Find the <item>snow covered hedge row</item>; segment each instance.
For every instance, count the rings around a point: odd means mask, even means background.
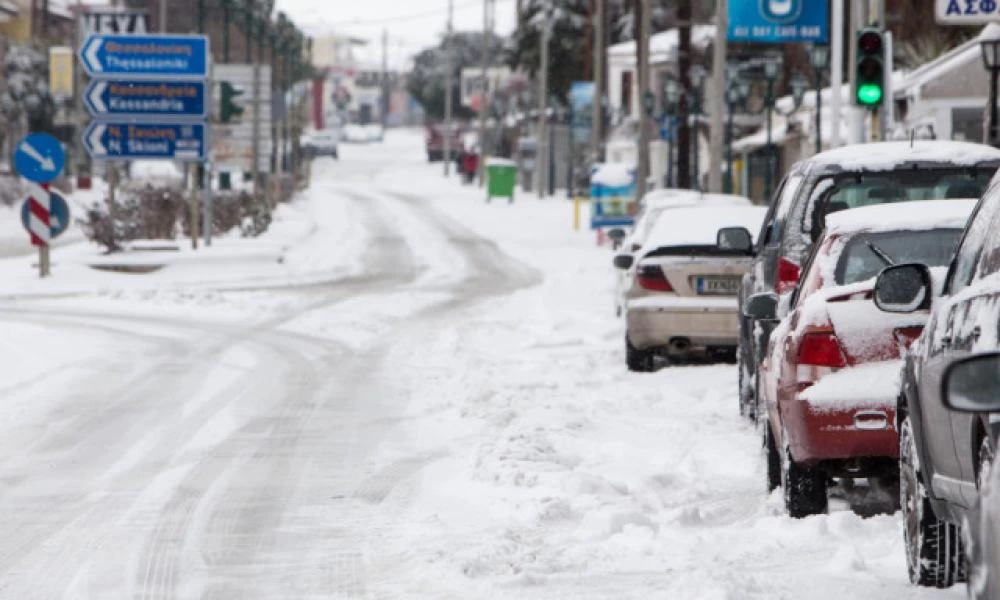
[[[125,184],[118,192],[113,211],[109,211],[108,199],[102,204],[92,206],[81,221],[85,235],[92,241],[104,247],[108,253],[122,250],[126,242],[144,239],[174,239],[179,235],[190,235],[191,213],[187,196],[180,185],[135,185]],[[270,211],[245,190],[213,192],[213,235],[222,235],[237,230],[245,237],[256,237],[265,232],[270,224]]]

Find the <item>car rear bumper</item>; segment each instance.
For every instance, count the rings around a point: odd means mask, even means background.
[[[695,306],[629,306],[627,314],[627,325],[629,340],[637,348],[643,350],[668,346],[676,340],[685,340],[691,350],[702,350],[713,347],[737,347],[739,338],[739,327],[737,307],[734,301],[732,306],[707,306],[699,308]]]
[[[814,465],[823,461],[871,458],[898,459],[898,434],[895,428],[895,409],[884,406],[863,407],[840,410],[816,409],[807,401],[795,399],[781,406],[781,420],[788,434],[791,454],[794,461],[807,465]]]

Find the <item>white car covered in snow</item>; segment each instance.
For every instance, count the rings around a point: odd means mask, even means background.
[[[668,189],[661,189],[648,192],[640,202],[639,210],[635,217],[635,225],[627,235],[623,232],[615,236],[622,240],[623,253],[635,255],[640,252],[647,238],[664,213],[671,209],[702,206],[754,206],[749,198],[734,195],[718,194],[707,194],[692,190]],[[625,298],[634,271],[630,270],[616,270],[616,315],[623,315]]]
[[[632,273],[625,296],[626,341],[627,363],[631,371],[651,371],[657,355],[675,359],[734,357],[738,339],[738,307],[737,296],[742,278],[749,268],[755,232],[759,232],[767,208],[747,206],[704,207],[696,206],[675,209],[660,217],[638,254],[620,254],[614,260],[616,268]]]

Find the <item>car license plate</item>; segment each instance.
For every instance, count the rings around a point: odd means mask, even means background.
[[[696,281],[696,290],[699,295],[738,295],[739,290],[741,283],[741,277],[731,277],[719,276],[717,277],[698,277]]]

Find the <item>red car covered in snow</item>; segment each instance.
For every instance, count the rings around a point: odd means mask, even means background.
[[[781,486],[788,514],[798,518],[827,511],[827,487],[831,478],[867,478],[889,493],[898,491],[898,442],[894,413],[899,390],[901,354],[921,333],[927,314],[892,315],[879,311],[872,299],[876,278],[883,269],[894,264],[918,262],[945,271],[976,202],[971,200],[903,202],[852,209],[827,216],[826,228],[804,268],[798,287],[789,295],[761,294],[750,298],[746,312],[750,318],[768,320],[787,313],[770,337],[767,354],[760,372],[760,390],[768,418],[762,423],[769,491]]]

